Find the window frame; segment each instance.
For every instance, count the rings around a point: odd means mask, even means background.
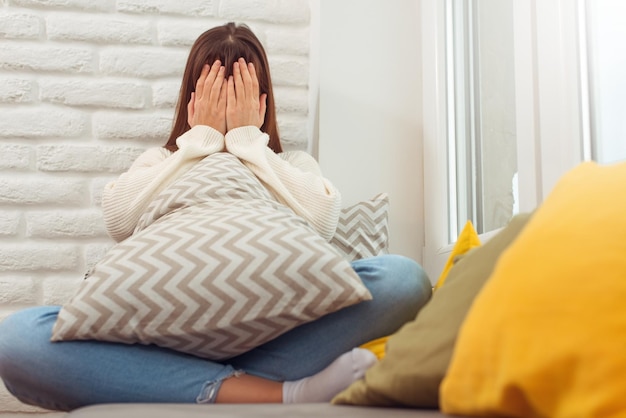
[[[549,193],[561,175],[582,161],[589,159],[588,99],[586,89],[586,68],[582,65],[585,57],[581,47],[584,36],[584,0],[514,0],[514,28],[517,154],[520,212],[529,212],[535,209]],[[446,73],[446,2],[438,0],[422,0],[421,18],[422,30],[422,55],[424,170],[424,267],[432,281],[436,281],[453,247],[450,243],[450,204],[456,204],[449,194],[456,187],[448,182],[447,111],[447,81],[450,75]],[[499,231],[495,230],[480,235],[482,243]]]

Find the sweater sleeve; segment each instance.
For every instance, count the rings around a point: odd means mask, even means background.
[[[207,126],[198,125],[187,132],[177,139],[178,152],[173,153],[161,147],[149,149],[137,158],[128,171],[121,175],[118,179],[107,184],[104,189],[102,199],[102,205],[104,221],[108,234],[117,242],[124,240],[132,234],[142,214],[153,199],[166,187],[174,181],[189,168],[204,157],[224,150],[224,137],[217,131]]]
[[[227,151],[238,157],[263,183],[272,193],[280,203],[284,204],[306,220],[322,237],[328,241],[333,237],[337,225],[341,203],[341,198],[340,194],[330,181],[324,178],[315,159],[307,153],[301,152],[284,153],[278,156],[267,145],[270,138],[254,126],[246,126],[229,131],[226,135],[225,141]]]

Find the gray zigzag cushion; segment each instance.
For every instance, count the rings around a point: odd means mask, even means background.
[[[341,210],[336,231],[330,243],[350,261],[381,255],[388,254],[389,238],[388,220],[389,200],[387,193],[382,193],[370,199],[358,202]]]
[[[249,170],[235,157],[225,152],[208,156],[160,194],[145,212],[132,236],[113,247],[92,270],[75,295],[61,310],[53,330],[52,341],[92,339],[126,343],[153,344],[216,360],[232,357],[254,348],[301,324],[372,297],[345,258],[315,232],[304,220],[276,201]]]

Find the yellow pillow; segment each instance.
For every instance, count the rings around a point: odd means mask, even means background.
[[[475,300],[461,328],[451,363],[440,389],[441,408],[444,413],[475,416],[540,417],[625,417],[626,410],[626,163],[604,166],[589,162],[578,166],[562,178],[517,238],[501,256],[493,273]]]
[[[374,354],[375,354],[378,360],[384,358],[386,350],[386,346],[389,336],[385,336],[387,337],[382,337],[368,342],[360,346],[360,348],[368,349]]]
[[[467,221],[457,240],[441,274],[434,288],[436,290],[444,284],[450,270],[459,256],[463,255],[473,248],[480,246],[481,244],[479,237],[475,230],[471,221]]]

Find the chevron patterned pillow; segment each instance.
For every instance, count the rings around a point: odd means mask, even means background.
[[[134,234],[111,249],[92,270],[75,295],[61,310],[53,330],[52,341],[91,339],[128,343],[154,344],[203,357],[218,360],[235,356],[262,344],[299,325],[358,302],[371,299],[371,295],[347,260],[313,230],[304,220],[276,201],[249,170],[235,157],[226,152],[208,156],[162,192],[144,213]]]
[[[388,223],[389,200],[387,194],[382,193],[370,199],[360,202],[342,209],[340,213],[337,229],[330,243],[350,261],[371,257],[388,253],[389,238]]]

